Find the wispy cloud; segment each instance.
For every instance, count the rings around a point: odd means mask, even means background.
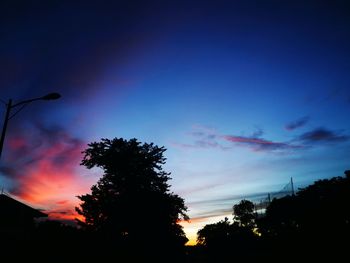
[[[221,149],[223,150],[229,148],[219,143],[220,136],[216,130],[212,128],[204,126],[198,125],[194,125],[192,131],[188,133],[195,140],[191,143],[173,143],[172,142],[173,146],[186,149],[207,148],[216,148]]]
[[[192,206],[195,205],[216,206],[226,205],[228,204],[231,206],[243,199],[247,199],[253,201],[259,201],[266,198],[269,194],[266,192],[255,192],[257,193],[252,193],[244,195],[228,195],[220,198],[203,200],[188,202],[188,204]]]
[[[288,143],[280,142],[276,142],[264,139],[263,138],[249,137],[230,135],[223,135],[222,138],[227,141],[239,146],[246,146],[250,148],[255,151],[273,151],[277,150],[294,149],[299,147],[301,146],[292,145]]]
[[[300,128],[304,126],[309,122],[310,118],[307,116],[301,118],[296,120],[289,123],[285,126],[285,129],[289,131],[292,131],[296,129]]]
[[[336,143],[337,142],[343,142],[348,141],[350,137],[348,135],[344,135],[341,133],[336,131],[332,131],[328,129],[321,127],[302,134],[296,139],[304,143],[309,144],[325,143],[330,142]]]
[[[300,147],[299,145],[295,145],[288,142],[276,142],[271,140],[265,139],[261,137],[264,133],[260,128],[255,131],[249,136],[227,135],[220,134],[220,133],[213,129],[203,128],[200,126],[196,126],[194,130],[189,133],[195,140],[191,143],[173,143],[174,146],[186,149],[207,148],[216,148],[222,150],[226,150],[231,149],[235,147],[245,147],[249,148],[254,151],[273,151],[290,150],[295,149]]]
[[[174,146],[186,149],[211,149],[228,150],[237,147],[245,147],[255,152],[266,152],[287,153],[291,153],[297,150],[306,149],[322,143],[338,143],[348,141],[350,137],[349,135],[345,135],[340,132],[330,130],[326,128],[318,128],[304,133],[300,135],[296,135],[293,139],[286,141],[276,141],[267,139],[262,137],[263,132],[260,128],[249,136],[237,135],[222,134],[212,129],[211,130],[198,128],[190,133],[189,133],[194,139],[192,143],[173,143]],[[305,117],[289,124],[289,130],[294,130],[306,124],[309,118]]]
[[[232,214],[232,207],[227,207],[229,208],[224,208],[214,209],[212,210],[199,213],[197,213],[190,218],[190,222],[200,221],[205,219],[206,222],[208,219],[209,218],[221,216],[223,217],[227,214]]]
[[[204,183],[202,181],[200,185],[199,183],[193,186],[190,186],[186,185],[184,189],[180,189],[179,192],[182,195],[186,195],[201,192],[205,192],[209,190],[209,189],[213,190],[211,189],[222,186],[226,184],[225,180],[220,180],[219,182],[215,181],[216,182]]]

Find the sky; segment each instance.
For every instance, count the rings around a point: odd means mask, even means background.
[[[28,105],[10,120],[0,164],[0,186],[12,196],[46,212],[54,219],[71,220],[77,217],[74,208],[79,202],[77,195],[86,194],[102,175],[100,170],[88,170],[81,166],[82,154],[88,143],[105,138],[136,138],[142,142],[152,142],[167,149],[165,170],[171,172],[171,190],[185,199],[191,221],[182,223],[191,245],[195,242],[197,231],[206,224],[215,222],[226,217],[232,219],[232,206],[243,198],[257,201],[266,197],[269,192],[278,192],[293,178],[296,190],[319,179],[340,176],[350,167],[350,48],[350,5],[345,1],[219,1],[25,1],[0,2],[0,96],[3,106],[0,114],[4,118],[6,101],[12,99],[17,102],[55,92],[61,93],[62,98],[55,101],[38,101]]]

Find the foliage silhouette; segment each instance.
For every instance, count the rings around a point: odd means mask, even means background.
[[[343,260],[348,257],[348,244],[350,233],[350,211],[349,207],[350,193],[350,170],[344,172],[346,177],[337,177],[317,181],[301,190],[295,195],[273,200],[267,208],[265,216],[259,218],[255,217],[253,204],[249,201],[245,200],[234,206],[234,220],[232,224],[226,219],[213,224],[208,224],[198,231],[198,245],[203,248],[203,253],[208,262],[215,262],[232,256],[236,259],[254,260],[258,259],[276,261],[286,257],[290,260],[299,261],[301,257],[314,260],[321,259]],[[256,231],[262,236],[255,235]]]
[[[268,207],[266,212],[266,216],[258,221],[259,228],[267,243],[281,253],[287,253],[291,246],[296,250],[307,255],[322,258],[331,256],[333,260],[345,256],[347,252],[346,244],[350,234],[350,211],[349,207],[350,193],[350,179],[346,170],[345,177],[337,177],[317,181],[301,190],[294,196],[289,196],[279,199],[274,199]]]
[[[226,216],[225,219],[213,224],[207,224],[197,232],[197,241],[199,246],[203,246],[208,258],[210,262],[220,260],[224,260],[230,257],[233,252],[235,258],[250,260],[257,259],[254,257],[260,253],[250,253],[253,251],[257,251],[257,240],[258,238],[253,231],[255,226],[255,221],[254,204],[247,200],[242,200],[240,203],[233,206],[234,214],[234,220],[231,224]]]
[[[234,205],[233,208],[234,221],[238,223],[240,227],[246,227],[252,229],[255,225],[255,220],[256,216],[254,210],[254,205],[251,201],[247,200],[241,200],[240,203]]]
[[[163,171],[162,166],[166,160],[164,156],[165,149],[152,144],[140,143],[136,139],[126,140],[119,138],[111,139],[103,139],[99,142],[90,143],[84,153],[84,157],[81,164],[90,169],[97,167],[103,169],[103,175],[97,183],[91,189],[91,194],[87,194],[77,197],[82,201],[79,208],[76,208],[77,212],[84,217],[86,221],[79,221],[80,225],[85,229],[95,233],[97,238],[113,246],[118,246],[126,249],[131,248],[150,257],[155,257],[160,250],[168,255],[179,255],[187,240],[181,226],[177,223],[182,219],[188,220],[186,213],[187,209],[182,198],[175,194],[170,192],[168,182],[170,173]]]
[[[204,227],[197,232],[197,241],[199,245],[209,246],[227,241],[226,239],[229,237],[231,223],[229,222],[227,217],[225,217],[225,219],[220,221],[216,223],[210,224],[205,225]]]

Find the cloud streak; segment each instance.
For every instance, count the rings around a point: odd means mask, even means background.
[[[300,128],[304,126],[309,122],[310,118],[308,116],[304,116],[306,117],[303,117],[299,119],[289,123],[285,126],[285,129],[289,131],[292,131],[296,129]]]
[[[296,139],[304,143],[309,144],[332,143],[343,142],[344,142],[349,140],[349,136],[341,134],[341,133],[334,131],[321,127],[302,134]]]
[[[259,129],[250,136],[224,135],[219,133],[213,129],[203,128],[200,126],[196,126],[194,131],[189,134],[195,139],[193,143],[174,143],[173,145],[180,148],[187,149],[210,149],[214,148],[222,150],[228,150],[238,146],[239,147],[246,147],[256,152],[261,151],[273,152],[274,151],[284,151],[297,149],[301,147],[300,145],[296,145],[289,142],[276,142],[271,140],[265,139],[261,137],[264,133],[262,129]]]
[[[241,146],[246,146],[250,148],[255,151],[274,151],[279,150],[294,149],[300,147],[298,146],[292,145],[288,143],[279,142],[275,142],[268,140],[260,138],[252,137],[237,136],[231,135],[223,135],[225,136],[221,136],[224,140],[235,144]]]
[[[194,205],[215,206],[225,205],[230,204],[232,209],[233,204],[238,202],[243,199],[247,199],[253,201],[259,201],[263,199],[267,198],[268,194],[267,192],[255,192],[257,193],[252,193],[244,195],[228,195],[220,198],[214,199],[201,200],[197,201],[193,201],[188,203],[190,205]]]
[[[251,136],[229,135],[222,135],[214,130],[202,129],[199,125],[194,132],[189,133],[195,140],[191,143],[173,143],[174,146],[184,149],[212,149],[227,150],[232,149],[235,147],[245,147],[255,152],[268,152],[289,153],[327,143],[339,143],[349,141],[350,136],[322,127],[311,130],[300,135],[297,135],[292,139],[288,141],[275,141],[267,139],[261,137],[264,132],[260,129],[252,134]],[[301,127],[307,123],[308,119],[306,117],[294,122],[289,125],[289,130],[294,130]]]

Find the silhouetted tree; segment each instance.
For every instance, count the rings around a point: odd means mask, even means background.
[[[350,179],[350,170],[346,170],[345,172],[344,170],[344,173],[347,179]]]
[[[209,246],[215,244],[219,244],[225,242],[227,242],[228,237],[229,239],[231,225],[226,216],[225,219],[220,221],[216,223],[210,224],[205,225],[204,227],[197,232],[197,241],[199,245]]]
[[[253,228],[255,225],[255,218],[256,216],[254,210],[254,205],[251,201],[247,200],[242,200],[237,204],[233,206],[233,210],[234,220],[236,222],[242,227]]]
[[[334,260],[336,257],[340,258],[347,254],[346,240],[349,240],[350,230],[350,181],[349,172],[345,171],[345,177],[336,177],[329,179],[319,180],[308,186],[302,189],[294,196],[288,196],[278,199],[274,199],[267,208],[266,212],[266,216],[258,221],[258,225],[263,237],[271,243],[267,247],[273,247],[281,253],[288,253],[291,246],[297,251],[304,254],[322,258],[326,256],[332,256]],[[294,258],[298,260],[298,255]]]
[[[216,223],[206,225],[201,229],[197,233],[197,241],[198,245],[203,246],[205,252],[210,262],[215,262],[219,260],[223,260],[228,258],[233,255],[236,259],[238,258],[242,259],[251,260],[258,256],[259,253],[256,252],[256,246],[257,236],[253,232],[251,228],[241,225],[236,222],[230,223],[226,217],[225,219],[220,221]]]
[[[265,261],[276,261],[285,258],[295,261],[300,261],[300,258],[314,260],[329,258],[333,261],[340,261],[348,257],[348,247],[350,232],[350,171],[346,170],[344,177],[337,177],[317,181],[301,190],[296,194],[273,200],[267,208],[265,216],[257,218],[254,212],[254,205],[249,201],[243,200],[233,207],[234,213],[234,220],[231,224],[227,218],[216,223],[207,225],[197,232],[197,242],[204,258],[197,257],[202,261],[208,258],[208,262],[218,262],[231,257],[248,261],[259,259]],[[259,236],[255,234],[258,229]]]
[[[103,139],[99,142],[90,143],[84,153],[84,157],[81,164],[90,169],[97,167],[103,169],[103,176],[91,189],[91,194],[87,194],[77,197],[82,201],[80,208],[76,208],[77,212],[84,217],[86,221],[78,221],[84,229],[90,229],[104,239],[118,245],[142,249],[144,253],[152,253],[158,249],[168,253],[170,248],[174,251],[183,247],[187,240],[181,226],[178,223],[180,219],[188,219],[186,213],[187,209],[182,198],[175,194],[170,192],[168,182],[170,173],[165,172],[162,167],[166,160],[164,156],[165,149],[152,144],[140,143],[136,139],[126,140],[119,138],[111,139]]]

